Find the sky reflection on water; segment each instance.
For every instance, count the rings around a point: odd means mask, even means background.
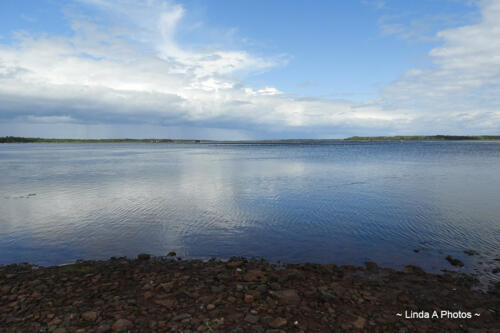
[[[184,257],[229,257],[235,255],[263,257],[273,261],[293,262],[304,261],[360,264],[369,259],[393,268],[415,263],[431,271],[453,268],[443,259],[448,253],[464,261],[466,271],[478,271],[490,279],[498,279],[490,271],[500,263],[492,260],[500,257],[500,142],[391,142],[387,143],[344,143],[325,145],[205,145],[163,144],[0,144],[0,264],[25,261],[45,265],[67,263],[79,258],[107,258],[113,256],[134,256],[141,251],[163,256],[172,249]],[[462,252],[468,249],[479,251],[480,256],[469,257]]]

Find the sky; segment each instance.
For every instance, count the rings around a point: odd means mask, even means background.
[[[355,0],[351,1],[219,0],[18,0],[0,2],[0,135],[61,138],[168,138],[229,140],[307,138],[342,138],[351,136],[402,135],[500,135],[500,0]]]

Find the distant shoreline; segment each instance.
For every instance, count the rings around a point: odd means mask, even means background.
[[[184,139],[130,139],[126,138],[120,139],[62,139],[48,138],[18,137],[10,136],[0,137],[0,143],[186,143],[190,144],[205,143],[230,144],[310,144],[319,143],[350,142],[357,141],[362,142],[385,141],[493,141],[500,140],[500,136],[485,135],[481,136],[462,136],[440,135],[432,136],[381,136],[369,137],[355,136],[343,139],[291,139],[269,140],[206,140]]]

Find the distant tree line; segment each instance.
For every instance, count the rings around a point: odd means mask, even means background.
[[[156,143],[200,143],[202,140],[189,140],[167,139],[105,139],[64,139],[42,138],[22,137],[8,136],[0,137],[0,143],[106,143],[129,142]]]
[[[454,141],[461,140],[500,140],[500,136],[492,136],[488,135],[482,136],[463,136],[441,135],[436,135],[432,136],[386,136],[366,137],[356,136],[350,137],[344,140],[351,141],[393,141],[402,140],[419,141],[450,140]]]
[[[0,137],[0,143],[117,143],[121,142],[138,143],[212,143],[265,144],[307,144],[352,141],[441,141],[449,140],[451,141],[466,140],[500,140],[500,136],[461,136],[439,135],[434,136],[383,136],[369,137],[355,136],[344,139],[299,139],[277,140],[225,141],[201,140],[160,139],[71,139],[61,139],[22,137],[18,137],[10,136]]]

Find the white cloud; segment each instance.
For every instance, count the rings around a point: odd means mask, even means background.
[[[19,35],[16,45],[0,44],[0,121],[18,123],[23,121],[44,123],[103,124],[125,123],[146,126],[217,128],[231,128],[241,132],[244,137],[278,136],[282,133],[293,133],[297,136],[340,136],[348,134],[383,134],[464,131],[498,131],[500,63],[499,26],[500,18],[499,1],[482,2],[483,19],[478,24],[442,31],[437,35],[444,43],[429,54],[435,65],[432,69],[412,69],[383,90],[379,99],[362,103],[316,98],[301,99],[268,85],[255,89],[245,85],[245,76],[283,65],[283,57],[259,57],[243,50],[214,48],[209,45],[203,49],[191,47],[175,40],[186,13],[185,7],[160,0],[115,2],[107,0],[80,0],[102,16],[100,21],[72,13],[70,17],[74,33],[71,37]]]
[[[434,66],[428,69],[414,70],[408,71],[398,80],[383,90],[382,98],[393,106],[410,110],[422,120],[432,122],[441,127],[449,127],[456,130],[483,131],[500,131],[500,103],[500,1],[494,0],[481,2],[482,20],[476,24],[445,30],[438,33],[437,37],[442,41],[442,45],[431,50],[429,56]]]

